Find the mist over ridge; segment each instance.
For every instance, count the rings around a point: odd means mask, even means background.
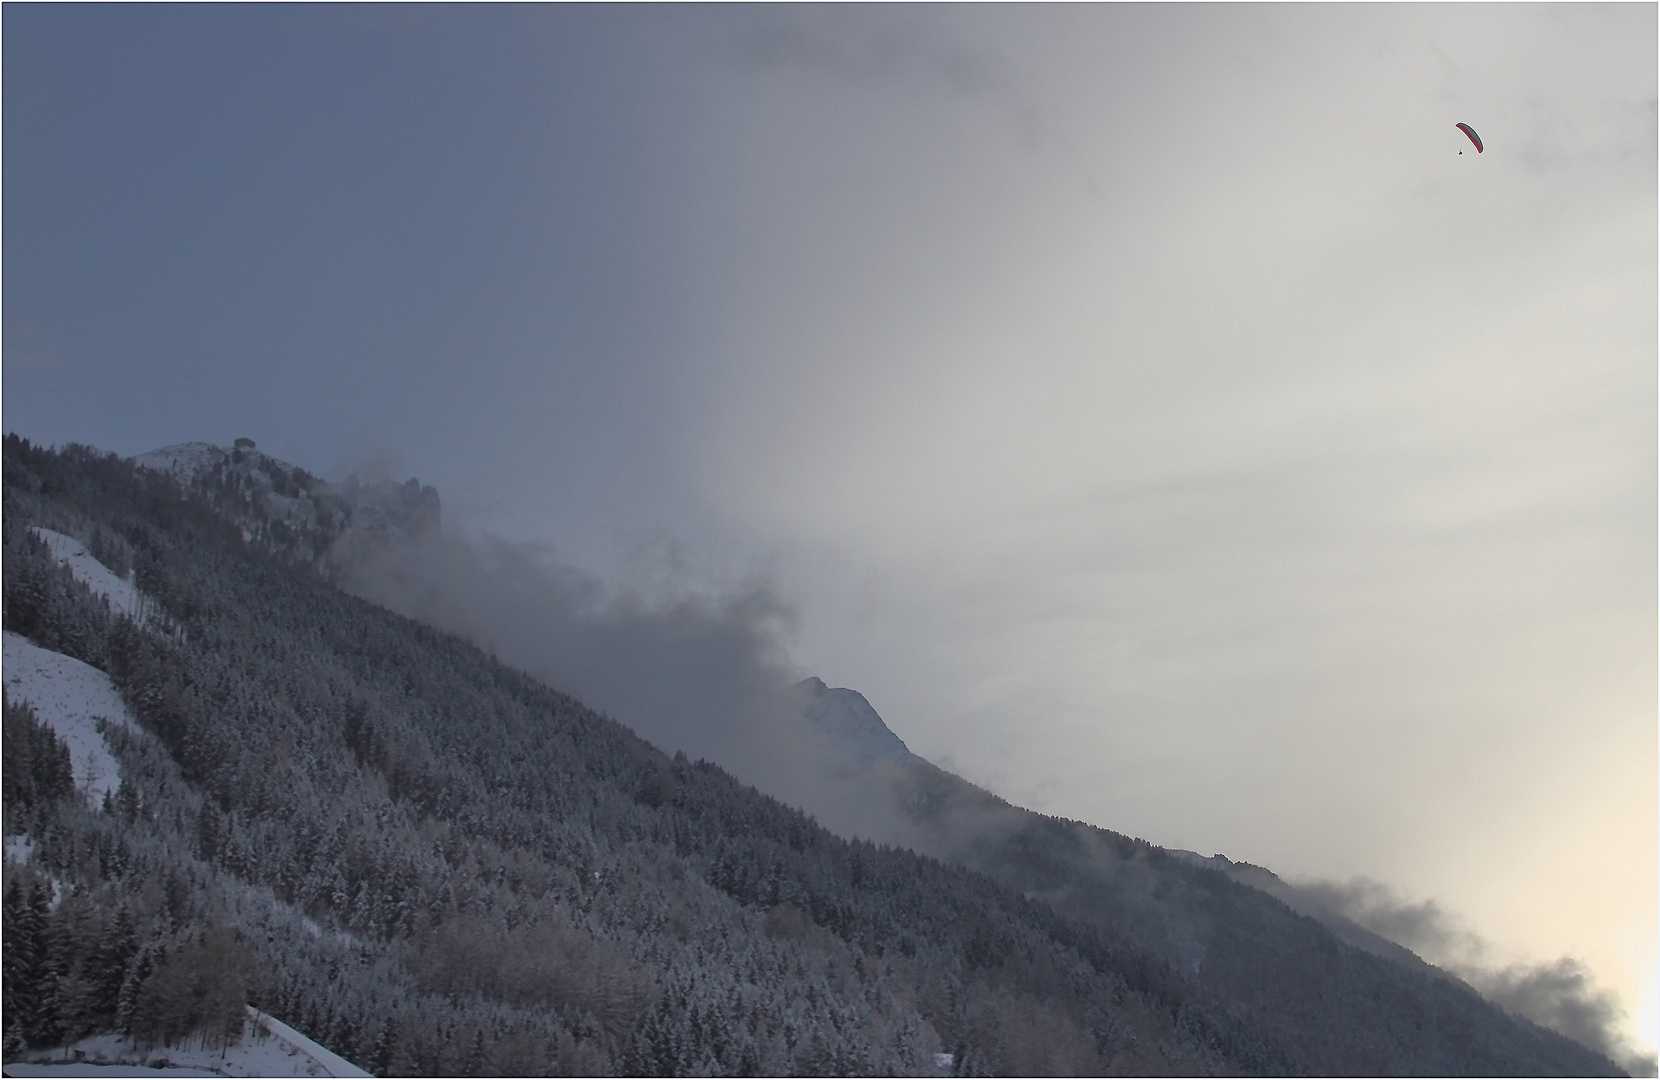
[[[860,694],[793,670],[785,659],[794,612],[764,580],[724,594],[673,586],[674,569],[664,563],[656,599],[614,590],[543,546],[439,528],[434,526],[391,543],[359,547],[336,565],[343,586],[388,608],[465,636],[498,657],[607,712],[659,746],[716,762],[758,788],[805,810],[838,835],[875,840],[998,873],[985,854],[1029,826],[1030,814],[914,756]],[[1637,1075],[1654,1075],[1660,1061],[1630,1041],[1622,1006],[1577,959],[1495,965],[1489,944],[1430,900],[1411,901],[1366,876],[1343,882],[1281,879],[1268,870],[1219,857],[1201,861],[1333,928],[1343,939],[1408,967],[1433,964],[1507,1010],[1598,1050]],[[1126,868],[1083,828],[1071,823],[1093,875],[1123,881]],[[1181,930],[1165,943],[1181,950]]]
[[[31,716],[31,701],[8,702],[8,765],[7,802],[8,1008],[7,1060],[102,1032],[169,1045],[204,1028],[234,1039],[249,1005],[301,1020],[321,1045],[380,1074],[816,1073],[1053,1075],[1133,1073],[1585,1075],[1616,1072],[1612,1059],[1489,1004],[1461,982],[1398,956],[1357,926],[1303,916],[1237,876],[1268,872],[1025,811],[908,753],[861,694],[808,678],[791,686],[795,705],[831,752],[808,763],[821,779],[890,813],[918,850],[839,838],[787,803],[824,798],[822,787],[773,799],[711,762],[666,753],[620,723],[448,633],[343,591],[340,558],[413,549],[439,522],[427,512],[418,531],[324,516],[333,488],[243,443],[188,478],[74,445],[57,452],[6,438],[6,630],[100,674],[135,723],[95,728],[119,764],[120,788],[94,805],[75,797],[67,750]],[[205,966],[229,971],[196,1012],[182,1011],[167,984]],[[18,691],[45,705],[63,696],[44,672]],[[108,598],[143,595],[137,619]],[[412,509],[437,504],[409,481]],[[54,906],[55,876],[75,881]]]
[[[1223,1058],[1430,1070],[1477,1061],[1411,1043],[1418,1003],[1541,1048],[1436,969],[1648,1072],[1660,1037],[1657,428],[1660,113],[1655,5],[952,5],[4,6],[5,428],[29,439],[8,514],[136,571],[125,545],[148,536],[146,573],[182,584],[170,608],[220,635],[316,662],[303,685],[267,664],[268,693],[213,651],[151,634],[167,662],[126,680],[175,708],[151,717],[177,754],[130,765],[173,816],[145,841],[204,904],[269,840],[297,872],[264,880],[322,925],[383,933],[386,897],[408,893],[443,930],[398,924],[399,948],[512,957],[485,909],[526,903],[571,943],[536,883],[582,876],[573,904],[637,879],[658,890],[667,938],[614,894],[617,933],[678,957],[686,925],[762,935],[761,952],[900,946],[840,854],[865,835],[950,866],[1170,968],[1167,1002],[1208,1000],[1252,1032]],[[299,593],[364,631],[336,659],[387,633],[452,670],[440,681],[398,657],[336,683],[315,631],[267,636],[215,605],[228,595],[256,622],[262,596],[206,569],[270,559],[272,609],[308,626]],[[933,960],[987,1016],[1047,1018],[1028,1047],[1069,1046],[1070,1023],[1128,1069],[1127,1014],[1064,1016],[969,992],[1011,939],[960,919]],[[648,737],[538,758],[516,677],[560,687]],[[105,624],[31,542],[7,539],[56,606],[35,628],[96,667]],[[205,752],[201,734],[272,749],[295,799],[260,794],[268,776]],[[160,467],[220,516],[189,537],[158,471],[129,478],[104,452]],[[506,742],[450,742],[461,684],[487,687],[477,723]],[[1326,1044],[1284,1014],[1380,1035],[1395,1056]],[[563,1034],[638,1065],[631,1033],[594,1034],[569,1015]],[[503,835],[528,873],[503,895],[488,878]],[[364,841],[357,854],[288,846],[301,827]],[[750,781],[812,811],[816,829],[743,794]],[[337,760],[286,758],[271,715]],[[693,1010],[665,999],[648,1038],[663,1044]],[[777,827],[764,837],[723,834],[733,806]],[[886,1013],[918,1054],[929,1037],[901,1004]],[[507,786],[557,813],[508,821]],[[99,811],[71,826],[103,845],[122,831]],[[36,878],[66,851],[33,826]],[[611,728],[551,705],[572,740]],[[979,1023],[922,1009],[947,1042]],[[624,873],[595,892],[587,858]],[[1368,1021],[1361,986],[1389,1001]]]

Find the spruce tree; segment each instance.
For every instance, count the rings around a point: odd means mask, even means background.
[[[0,950],[0,965],[3,969],[3,980],[0,985],[8,1046],[12,1040],[14,1027],[17,1041],[30,1042],[35,1033],[34,1013],[40,964],[41,928],[38,914],[30,901],[30,873],[23,871],[15,875],[5,889],[3,900],[3,918],[0,922],[0,931],[3,935],[3,946]]]
[[[63,1032],[59,1016],[60,1001],[59,982],[63,972],[64,958],[59,949],[61,944],[52,910],[52,886],[38,876],[33,883],[30,900],[31,933],[36,943],[33,955],[32,971],[27,981],[33,988],[29,999],[24,1005],[25,1037],[30,1044],[37,1046],[55,1045],[61,1042]]]

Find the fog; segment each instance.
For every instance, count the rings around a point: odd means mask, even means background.
[[[461,635],[506,664],[523,670],[619,721],[663,750],[715,762],[746,782],[812,815],[840,835],[938,851],[910,825],[895,799],[897,777],[886,763],[862,764],[805,722],[800,679],[784,658],[794,613],[762,579],[731,592],[711,594],[674,581],[673,566],[664,565],[654,595],[615,591],[545,548],[489,537],[431,531],[394,545],[354,544],[339,570],[344,587],[391,610]]]
[[[1627,1015],[1616,995],[1598,982],[1582,962],[1569,956],[1538,963],[1502,963],[1493,958],[1497,950],[1474,930],[1447,913],[1433,900],[1407,901],[1386,885],[1364,877],[1343,883],[1308,881],[1292,885],[1300,909],[1334,913],[1409,949],[1430,962],[1454,974],[1505,1009],[1602,1052],[1635,1076],[1655,1076],[1660,1063],[1654,1052],[1630,1037]]]
[[[892,760],[861,760],[803,720],[802,675],[787,662],[796,614],[764,579],[727,593],[700,591],[677,577],[672,559],[658,564],[653,595],[617,591],[543,547],[434,529],[398,543],[341,545],[341,584],[366,599],[467,638],[502,662],[530,673],[614,718],[666,751],[713,761],[756,788],[806,812],[834,832],[951,859],[981,844],[994,844],[1024,823],[1015,813],[978,799],[949,799],[923,820],[911,812],[911,802],[930,785]],[[1270,889],[1298,910],[1326,921],[1345,918],[1460,978],[1504,1009],[1597,1049],[1637,1076],[1656,1075],[1657,1057],[1630,1038],[1626,1010],[1580,961],[1567,956],[1547,963],[1495,963],[1491,945],[1431,900],[1407,901],[1383,883],[1361,877],[1345,883],[1303,881]],[[1085,834],[1085,849],[1106,877],[1117,880],[1137,871]],[[1196,947],[1191,928],[1169,925],[1167,942],[1176,952]]]

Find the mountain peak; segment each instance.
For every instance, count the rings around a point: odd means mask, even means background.
[[[228,448],[201,441],[170,445],[133,457],[134,464],[171,475],[187,488],[201,486],[217,510],[241,528],[245,541],[256,542],[282,555],[322,566],[328,561],[360,557],[367,549],[439,530],[442,508],[437,490],[413,478],[401,483],[389,480],[361,483],[355,475],[335,486],[301,468],[258,450],[252,439],[240,437]]]
[[[881,759],[903,762],[919,760],[899,737],[892,732],[861,693],[847,688],[830,688],[818,677],[810,677],[795,685],[808,700],[803,714],[813,728],[828,737],[840,748],[848,752],[863,765]]]

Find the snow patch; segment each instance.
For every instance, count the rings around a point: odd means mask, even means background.
[[[273,471],[285,477],[305,470],[252,448],[243,448],[233,451],[205,442],[192,442],[165,447],[130,458],[135,464],[172,475],[187,487],[199,476],[227,463],[237,463],[236,471],[263,490],[272,519],[315,523],[315,511],[308,492],[298,497],[279,494],[274,489]]]
[[[328,1050],[284,1023],[249,1006],[248,1012],[255,1027],[262,1029],[278,1042],[284,1044],[297,1054],[307,1056],[324,1071],[305,1074],[333,1077],[368,1077],[373,1075],[333,1052]]]
[[[229,457],[229,452],[220,447],[206,442],[191,442],[167,446],[132,458],[135,464],[172,475],[183,484],[189,485],[199,473],[210,470]]]
[[[119,577],[91,555],[78,539],[36,525],[30,531],[44,541],[53,555],[68,566],[75,579],[86,585],[94,594],[107,598],[113,610],[131,617],[141,625],[155,608],[154,602],[138,590],[133,581]]]
[[[32,857],[34,846],[34,840],[25,834],[20,834],[13,836],[7,836],[4,840],[4,861],[21,865],[29,862]]]
[[[819,678],[813,677],[795,685],[806,701],[803,715],[813,728],[830,739],[835,746],[850,755],[863,766],[878,760],[904,762],[919,760],[899,737],[892,732],[862,694],[847,688],[829,688]]]
[[[236,1074],[216,1072],[205,1068],[171,1065],[103,1064],[88,1060],[50,1063],[12,1062],[6,1063],[4,1076],[27,1078],[45,1077],[56,1078],[128,1078],[165,1076],[180,1077],[214,1077],[230,1075],[300,1075],[275,1073],[265,1074]],[[162,1055],[157,1055],[155,1061],[172,1060]]]
[[[243,1035],[237,1043],[224,1049],[203,1044],[199,1039],[187,1040],[183,1046],[139,1050],[132,1041],[114,1033],[92,1036],[59,1050],[50,1051],[52,1060],[37,1052],[35,1061],[13,1061],[5,1064],[5,1074],[18,1077],[149,1077],[161,1076],[230,1077],[371,1077],[369,1073],[270,1016],[248,1006]]]
[[[119,789],[120,769],[98,729],[99,719],[139,730],[108,675],[74,658],[40,647],[14,632],[4,631],[0,657],[7,694],[12,701],[31,704],[38,719],[52,729],[68,746],[75,785],[95,808],[102,805],[104,797]]]

